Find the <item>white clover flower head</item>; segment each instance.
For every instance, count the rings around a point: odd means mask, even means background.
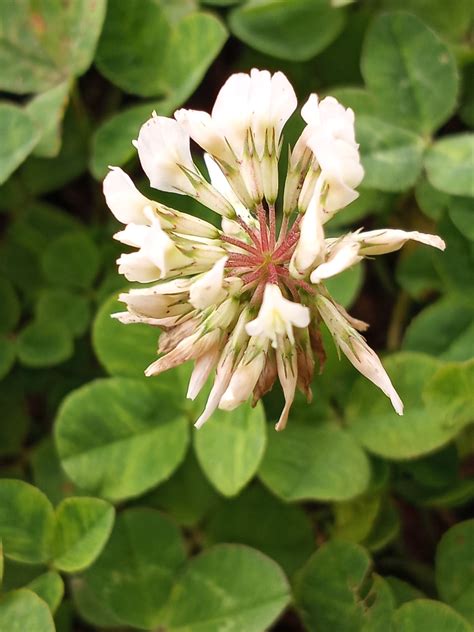
[[[369,348],[361,334],[368,325],[351,317],[330,295],[323,282],[368,257],[398,250],[410,239],[444,250],[444,242],[435,235],[389,229],[352,232],[338,238],[325,237],[325,225],[334,214],[354,200],[364,174],[354,133],[354,113],[329,96],[320,101],[312,94],[301,111],[307,124],[291,153],[284,187],[279,186],[278,167],[284,126],[296,107],[295,92],[284,74],[253,69],[249,74],[240,73],[230,76],[219,93],[211,113],[180,109],[173,118],[154,116],[142,126],[135,145],[143,168],[153,188],[191,196],[221,216],[221,229],[196,217],[165,206],[142,195],[123,171],[112,167],[104,182],[104,196],[114,216],[126,226],[114,238],[135,249],[118,258],[119,271],[130,281],[155,284],[119,295],[128,310],[112,315],[125,324],[140,322],[160,327],[159,358],[146,369],[146,375],[155,375],[192,359],[195,365],[186,396],[194,400],[211,374],[215,377],[207,403],[195,426],[201,427],[218,407],[229,411],[251,398],[255,404],[279,379],[286,403],[275,428],[284,429],[297,387],[310,399],[314,366],[323,363],[324,354],[319,327],[325,322],[335,342],[353,365],[387,395],[397,413],[403,414],[402,403],[375,352]],[[195,167],[190,150],[190,137],[203,148],[210,181]],[[282,213],[278,213],[276,199],[283,188]]]

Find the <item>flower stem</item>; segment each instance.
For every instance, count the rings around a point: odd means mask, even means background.
[[[275,246],[276,236],[276,224],[275,205],[270,203],[269,208],[269,236],[270,248],[273,250]]]
[[[260,235],[262,247],[263,251],[268,251],[269,246],[267,229],[266,216],[265,210],[262,203],[260,203],[257,208],[257,214],[260,227]]]
[[[254,247],[247,244],[241,240],[227,235],[222,235],[221,240],[225,242],[233,245],[252,254],[257,255],[258,251]]]
[[[315,290],[310,284],[303,280],[297,280],[295,279],[294,281],[296,285],[303,289],[308,293],[312,295],[316,294]]]
[[[261,259],[254,255],[231,254],[228,259],[227,264],[226,262],[226,267],[245,266],[256,266],[261,264]]]
[[[248,226],[242,218],[238,217],[237,216],[236,220],[240,225],[243,229],[249,236],[259,251],[261,247],[260,241],[259,241],[257,236],[253,230]]]
[[[276,245],[277,248],[282,244],[286,236],[287,231],[289,222],[289,217],[286,213],[283,216],[278,238]]]
[[[286,253],[291,247],[295,245],[298,240],[299,236],[299,224],[301,220],[301,216],[296,219],[294,223],[282,244],[277,248],[273,254],[273,258],[275,259],[279,258]]]

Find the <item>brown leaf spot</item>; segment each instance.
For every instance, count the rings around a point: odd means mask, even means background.
[[[46,31],[46,25],[45,21],[43,17],[40,13],[32,13],[30,19],[33,30],[38,34],[41,35]]]

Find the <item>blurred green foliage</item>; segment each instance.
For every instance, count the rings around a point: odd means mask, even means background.
[[[474,6],[470,0],[107,0],[3,0],[0,4],[0,456],[0,632],[73,632],[134,629],[173,632],[249,632],[306,630],[318,632],[468,632],[474,624],[474,521],[469,519],[474,499],[474,46]],[[142,325],[126,327],[109,318],[123,283],[113,266],[119,250],[110,237],[117,228],[103,201],[100,183],[111,163],[140,174],[132,140],[152,110],[167,116],[183,104],[208,111],[220,86],[230,73],[255,67],[284,70],[303,102],[310,92],[333,95],[356,112],[357,137],[366,174],[359,199],[333,221],[337,228],[388,226],[439,233],[448,243],[445,254],[416,247],[340,275],[330,291],[357,316],[373,323],[368,340],[378,349],[405,404],[405,416],[398,419],[383,396],[329,348],[325,373],[314,380],[315,401],[309,405],[297,398],[284,434],[272,430],[281,395],[272,392],[258,408],[242,407],[231,413],[219,413],[198,433],[191,426],[203,402],[185,400],[187,365],[155,379],[144,379],[143,368],[155,357],[157,332]],[[292,143],[300,126],[295,116],[287,126]]]

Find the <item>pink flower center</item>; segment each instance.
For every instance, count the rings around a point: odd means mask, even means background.
[[[291,278],[289,272],[289,263],[299,240],[301,215],[298,216],[290,228],[288,218],[284,215],[278,236],[277,235],[274,205],[269,206],[268,212],[262,203],[258,208],[258,228],[250,228],[243,220],[237,220],[250,238],[252,245],[239,239],[225,235],[220,238],[224,241],[242,250],[242,253],[233,252],[229,255],[226,267],[232,276],[240,276],[244,284],[242,291],[253,290],[254,294],[253,303],[261,300],[266,283],[273,283],[286,288],[290,292],[294,299],[300,302],[298,288],[314,295],[314,290],[307,282]]]

